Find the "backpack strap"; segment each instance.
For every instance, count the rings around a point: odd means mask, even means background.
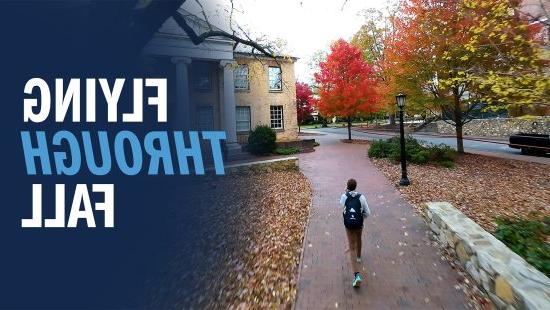
[[[362,194],[358,193],[354,196],[351,196],[350,192],[346,192],[346,196],[347,196],[346,200],[344,204],[344,206],[346,205],[349,199],[353,199],[355,198],[360,199],[361,195]],[[363,208],[362,203],[360,209],[361,213],[363,213]]]
[[[347,203],[349,200],[355,198],[352,196],[351,195],[349,191],[347,192],[346,193],[346,197],[347,197],[345,202],[344,205],[347,205]]]

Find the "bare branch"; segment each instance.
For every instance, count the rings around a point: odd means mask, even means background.
[[[207,38],[214,37],[225,37],[233,40],[237,43],[240,43],[252,47],[268,57],[276,59],[275,55],[256,42],[250,40],[246,40],[222,30],[212,30],[205,32],[201,33],[200,35],[196,34],[193,28],[189,26],[183,15],[179,12],[175,12],[172,16],[176,22],[186,33],[189,37],[193,44],[198,45],[204,42]]]
[[[474,118],[469,115],[468,115],[467,119],[465,121],[461,122],[463,126],[464,125],[467,124],[473,120]]]
[[[436,120],[438,119],[443,121],[448,124],[452,126],[456,126],[456,123],[454,123],[443,118],[438,115],[429,108],[427,107],[425,108],[434,116]]]
[[[211,23],[209,21],[204,8],[200,1],[199,0],[195,0],[195,1],[200,8],[201,8],[201,12],[208,26],[211,31],[213,30],[212,27]]]
[[[264,66],[264,64],[262,61],[255,52],[256,48],[255,47],[251,47],[253,48],[251,52],[252,55],[254,59],[259,61],[262,66]],[[243,28],[239,25],[237,25],[242,33],[244,34],[249,41],[254,42],[255,42]],[[268,48],[267,48],[274,57],[272,57],[273,59],[281,69],[281,75],[282,73],[282,67],[277,58],[275,54]],[[235,47],[236,49],[236,45],[237,45],[236,43]]]
[[[348,1],[349,0],[344,0],[342,5],[341,8],[342,12],[344,8]]]
[[[231,3],[231,7],[229,19],[229,24],[230,28],[233,32],[234,35],[235,33],[235,31],[233,29],[233,18],[234,8],[234,4],[233,0],[231,0],[230,3]]]

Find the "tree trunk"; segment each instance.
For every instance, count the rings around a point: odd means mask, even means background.
[[[453,90],[454,96],[454,115],[455,127],[457,143],[457,152],[460,154],[464,154],[463,133],[463,126],[461,109],[460,104],[460,100],[458,90]]]
[[[351,140],[351,127],[352,123],[351,121],[351,117],[348,117],[347,121],[348,133],[348,140],[352,141]]]
[[[463,126],[461,123],[457,123],[456,126],[457,147],[457,152],[461,154],[465,153],[464,152],[463,137]]]

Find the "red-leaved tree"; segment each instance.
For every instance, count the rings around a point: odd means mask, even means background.
[[[307,83],[296,82],[296,95],[297,113],[298,125],[303,124],[301,123],[310,117],[313,111],[313,94],[310,87]]]
[[[319,88],[319,99],[316,103],[321,114],[329,116],[336,115],[347,118],[348,135],[348,139],[351,140],[351,119],[359,114],[374,112],[378,110],[377,104],[378,98],[376,87],[377,81],[372,66],[367,63],[364,59],[361,50],[342,39],[341,39],[332,44],[330,53],[327,57],[326,61],[320,63],[320,72],[314,74],[314,76]]]

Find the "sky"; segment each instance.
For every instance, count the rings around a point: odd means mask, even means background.
[[[252,34],[252,38],[262,34],[273,40],[279,38],[285,40],[287,44],[285,49],[290,55],[300,58],[295,65],[295,74],[298,81],[311,82],[313,71],[308,67],[308,62],[316,51],[329,49],[330,43],[340,38],[349,40],[363,23],[364,19],[360,14],[361,11],[370,8],[383,9],[391,0],[329,0],[234,0],[234,16],[238,24]],[[231,2],[227,0],[217,0],[216,3],[203,3],[209,16],[224,15],[220,11],[226,11]]]

